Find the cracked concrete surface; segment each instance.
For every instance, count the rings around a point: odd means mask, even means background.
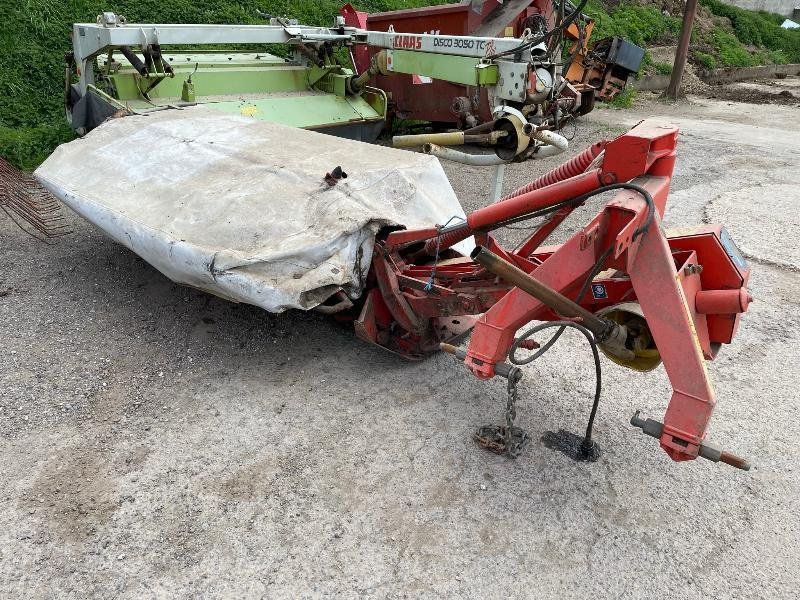
[[[525,372],[518,418],[535,440],[522,457],[513,462],[481,451],[470,439],[475,427],[502,418],[503,382],[473,380],[447,355],[411,365],[362,344],[348,330],[319,315],[297,312],[273,315],[174,285],[133,255],[74,218],[75,234],[53,246],[42,246],[1,220],[0,319],[0,596],[49,598],[126,597],[402,598],[557,597],[649,598],[666,594],[688,598],[795,598],[800,584],[800,455],[797,390],[800,354],[797,235],[800,109],[696,100],[672,106],[648,100],[629,111],[597,110],[581,125],[572,152],[649,116],[678,123],[682,132],[667,227],[720,219],[754,262],[751,289],[755,299],[735,341],[708,368],[719,399],[709,436],[755,463],[749,474],[703,461],[676,464],[627,422],[635,409],[660,419],[671,390],[663,370],[635,374],[604,360],[604,393],[596,427],[603,454],[598,463],[577,463],[537,441],[550,430],[582,431],[594,385],[590,358],[576,333]],[[491,176],[467,167],[445,166],[467,210],[482,205]],[[560,160],[511,167],[505,188],[518,186]],[[569,222],[576,227],[595,209],[587,206]],[[525,231],[506,231],[505,240],[518,239]]]

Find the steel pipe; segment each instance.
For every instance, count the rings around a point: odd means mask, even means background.
[[[483,247],[477,246],[471,254],[472,260],[483,266],[489,271],[535,298],[563,317],[579,320],[580,324],[593,333],[597,341],[606,352],[620,358],[628,360],[636,356],[626,345],[628,334],[627,329],[623,326],[594,314],[552,288],[542,283],[524,271]]]
[[[561,315],[570,318],[579,318],[581,324],[592,332],[597,338],[602,338],[606,335],[609,328],[609,321],[597,316],[555,290],[537,280],[533,277],[484,247],[478,245],[470,255],[473,260],[505,281],[521,289]]]
[[[745,471],[749,471],[751,467],[749,460],[738,456],[730,452],[725,451],[708,441],[705,441],[699,445],[698,452],[698,456],[716,462],[721,462]],[[640,428],[644,434],[659,440],[663,434],[663,423],[649,418],[643,419],[639,417],[640,411],[637,410],[630,421],[632,426]]]
[[[513,375],[516,381],[518,381],[522,378],[522,374],[521,370],[517,369],[512,365],[505,363],[498,363],[494,365],[496,374],[508,379]],[[458,348],[448,343],[442,342],[439,345],[441,351],[448,353],[463,361],[466,357],[467,353],[465,349]]]
[[[443,230],[438,243],[440,251],[447,248],[467,238],[477,231],[486,231],[495,229],[507,221],[588,193],[600,186],[599,169],[595,169],[570,178],[558,181],[513,197],[506,197],[497,202],[472,212],[467,217],[467,223],[462,223]],[[426,250],[430,255],[436,247],[437,240],[429,240],[426,244]]]
[[[538,210],[553,206],[569,199],[576,198],[593,191],[601,185],[600,177],[601,169],[595,169],[520,195],[497,202],[468,214],[468,224],[473,231],[494,229],[508,221]]]
[[[463,131],[457,131],[453,132],[433,133],[395,136],[392,139],[393,147],[398,148],[403,148],[421,146],[428,144],[436,144],[446,146],[453,146],[474,143],[493,144],[497,143],[497,140],[507,135],[505,131],[499,131],[480,134],[469,134]]]
[[[492,120],[475,126],[465,130],[465,134],[474,134],[487,133],[493,131],[495,126],[496,121]]]
[[[392,141],[393,148],[403,148],[421,146],[427,144],[438,144],[447,146],[458,145],[463,145],[465,142],[465,135],[463,131],[455,131],[457,132],[431,133],[393,136]]]
[[[718,290],[702,290],[697,292],[695,296],[695,307],[697,312],[701,314],[716,314],[723,315],[736,314],[746,312],[749,305],[753,300],[746,288],[738,288],[740,289]]]

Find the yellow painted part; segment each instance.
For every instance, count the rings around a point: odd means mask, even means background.
[[[654,370],[662,361],[658,350],[652,350],[634,351],[635,355],[633,359],[623,359],[608,352],[600,345],[600,349],[606,357],[615,363],[627,368],[641,372],[646,372]]]
[[[647,323],[639,304],[632,301],[611,306],[598,312],[598,315],[620,324],[625,324],[635,319],[637,325],[647,331],[648,336],[651,340],[649,348],[634,350],[634,359],[624,359],[607,352],[601,343],[599,346],[604,355],[617,364],[637,371],[644,372],[653,370],[662,362],[660,354],[654,343],[647,327]]]
[[[426,143],[431,143],[445,146],[460,145],[464,145],[464,132],[461,131],[457,132],[450,132],[423,134],[393,136],[393,147],[398,148],[404,148],[420,146]]]

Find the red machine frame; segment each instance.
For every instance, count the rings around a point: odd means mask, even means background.
[[[354,326],[359,337],[410,358],[420,358],[473,328],[464,364],[477,378],[493,378],[497,364],[506,360],[518,329],[533,320],[544,321],[563,319],[539,300],[504,281],[480,265],[448,249],[457,242],[474,235],[476,242],[563,295],[573,298],[593,273],[601,273],[590,282],[593,292],[579,304],[593,313],[622,302],[638,303],[674,390],[660,432],[660,446],[676,461],[696,459],[701,448],[715,403],[704,362],[714,358],[721,344],[730,342],[751,299],[746,290],[750,269],[721,225],[707,225],[667,236],[661,226],[675,160],[677,128],[644,121],[616,139],[595,144],[569,162],[495,203],[470,213],[464,223],[445,228],[386,231],[375,243],[370,289]],[[630,182],[647,190],[653,198],[652,208],[637,190],[620,190],[587,225],[559,246],[540,247],[541,242],[589,195],[615,182]],[[488,232],[553,206],[559,208],[515,250],[504,249]]]

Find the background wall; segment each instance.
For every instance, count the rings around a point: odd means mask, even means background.
[[[800,7],[800,0],[722,0],[726,3],[750,10],[764,10],[786,16],[791,17],[795,7]]]

